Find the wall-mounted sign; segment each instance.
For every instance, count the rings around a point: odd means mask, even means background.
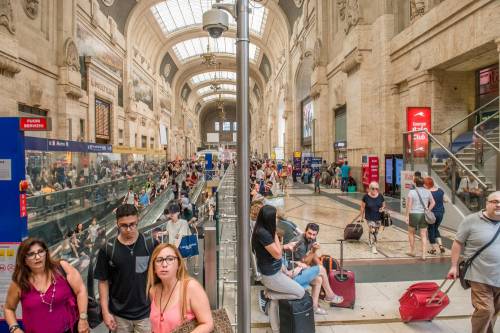
[[[427,129],[428,132],[431,132],[431,107],[407,107],[407,131],[411,131]],[[413,149],[414,157],[425,157],[428,147],[428,136],[424,132],[420,133],[415,133],[413,137]],[[410,146],[411,139],[408,135],[408,146]]]
[[[347,142],[345,141],[336,141],[334,144],[334,148],[337,149],[346,149],[347,147]]]
[[[20,130],[23,131],[47,131],[48,129],[48,125],[47,118],[35,117],[32,118],[28,117],[21,117],[20,120]]]

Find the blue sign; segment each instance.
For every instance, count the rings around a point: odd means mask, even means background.
[[[401,172],[403,169],[403,159],[396,158],[396,185],[401,185]]]
[[[311,168],[312,166],[312,161],[313,157],[309,156],[305,157],[303,157],[303,164],[304,168],[307,167]]]
[[[321,167],[322,162],[322,158],[320,157],[313,157],[312,160],[312,173],[319,172]]]
[[[90,153],[112,153],[112,145],[107,144],[91,143],[87,142],[73,141],[53,139],[49,139],[33,137],[25,137],[25,150],[46,151],[75,152]]]
[[[385,174],[386,172],[385,178],[386,178],[385,182],[389,184],[392,184],[393,180],[393,159],[391,158],[387,159],[386,160],[386,167]]]

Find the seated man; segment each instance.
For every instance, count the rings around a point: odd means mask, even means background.
[[[316,240],[319,230],[319,225],[314,223],[308,223],[304,233],[298,235],[291,241],[296,243],[291,258],[293,262],[303,267],[318,267],[317,272],[318,276],[321,280],[321,286],[325,292],[325,301],[337,304],[343,302],[343,298],[341,296],[335,295],[330,286],[328,276],[326,270],[323,266],[316,252],[320,247],[319,243]],[[318,291],[318,298],[319,296],[319,289]]]
[[[467,175],[461,179],[457,193],[460,198],[465,202],[466,206],[470,208],[471,204],[471,199],[475,198],[478,200],[479,210],[482,206],[482,191],[479,187],[478,182],[474,179],[472,175]]]

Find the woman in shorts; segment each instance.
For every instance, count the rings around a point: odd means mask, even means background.
[[[415,187],[409,191],[406,207],[406,222],[408,225],[408,234],[410,249],[407,255],[414,257],[416,256],[415,247],[415,234],[418,228],[420,229],[420,233],[422,245],[422,260],[426,260],[427,236],[427,231],[428,225],[425,219],[425,209],[431,210],[435,207],[435,202],[431,193],[431,192],[423,187],[424,183],[423,179],[420,177],[416,177],[414,181],[415,183]]]
[[[385,208],[385,203],[383,195],[379,193],[379,184],[376,182],[371,182],[369,185],[369,189],[367,193],[363,196],[361,204],[361,210],[360,214],[361,218],[366,220],[369,228],[369,244],[372,250],[372,254],[378,254],[376,246],[377,241],[377,237],[381,224],[382,216],[381,214]]]

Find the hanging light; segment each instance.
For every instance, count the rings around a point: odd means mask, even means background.
[[[202,63],[203,65],[207,65],[208,67],[215,66],[216,64],[216,55],[210,51],[210,38],[208,38],[207,48],[207,52],[205,53],[200,55],[200,56],[202,59]]]

